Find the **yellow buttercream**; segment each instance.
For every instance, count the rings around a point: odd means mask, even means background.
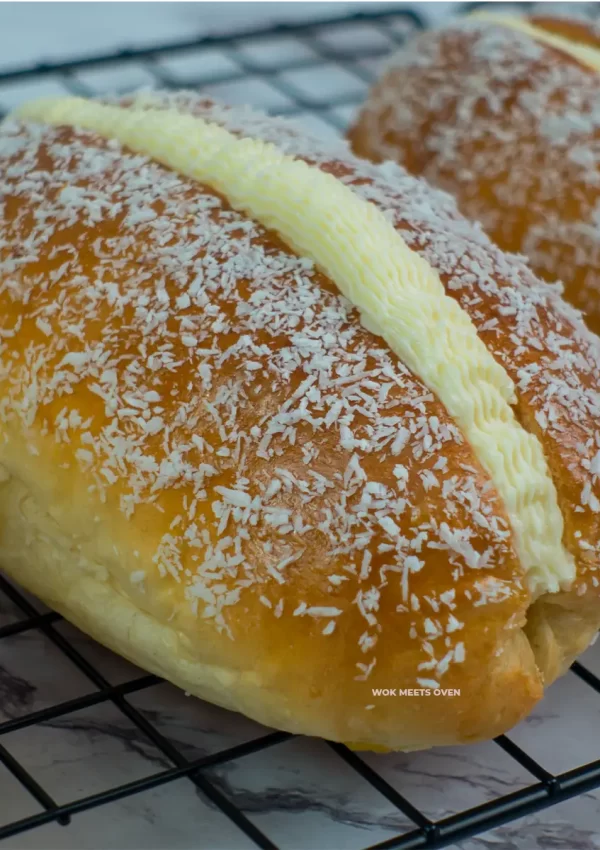
[[[563,520],[540,442],[517,422],[511,407],[516,395],[511,379],[480,339],[470,317],[445,291],[437,271],[407,245],[382,212],[333,176],[282,153],[275,146],[259,140],[237,137],[217,125],[174,110],[121,108],[75,98],[34,102],[18,110],[17,117],[53,124],[74,125],[120,141],[124,145],[222,193],[234,207],[276,232],[299,254],[310,258],[333,280],[343,295],[359,309],[363,323],[386,341],[403,362],[441,399],[491,476],[509,514],[519,552],[534,594],[555,590],[573,579],[576,568],[562,544]]]
[[[472,17],[510,28],[528,35],[538,42],[546,44],[572,56],[582,63],[596,71],[600,71],[600,50],[587,45],[571,41],[565,37],[548,32],[541,28],[533,25],[525,19],[508,15],[496,14],[492,12],[475,12]]]

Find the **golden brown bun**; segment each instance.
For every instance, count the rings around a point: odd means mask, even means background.
[[[574,45],[585,45],[595,48],[600,47],[600,31],[597,23],[589,19],[563,16],[558,17],[554,16],[533,14],[526,19],[533,25],[549,33],[566,39]]]
[[[525,34],[484,19],[464,19],[420,36],[403,48],[374,88],[349,135],[354,151],[375,161],[390,159],[400,162],[412,172],[453,193],[463,213],[480,222],[500,248],[525,254],[537,274],[550,281],[562,280],[567,300],[583,312],[591,329],[600,332],[600,227],[597,208],[600,197],[600,75],[596,70],[563,51],[544,44]],[[538,16],[529,22],[548,33],[568,39],[575,45],[599,48],[600,38],[595,28],[576,21]]]
[[[599,484],[597,475],[599,362],[594,340],[552,289],[537,282],[519,260],[504,255],[458,214],[451,199],[394,167],[377,168],[354,159],[342,146],[329,149],[280,122],[181,95],[163,100],[245,135],[264,138],[336,175],[387,214],[409,245],[438,270],[448,291],[468,311],[490,350],[518,383],[520,420],[542,441],[565,518],[565,544],[576,558],[577,578],[570,591],[538,599],[533,605],[505,511],[492,482],[440,401],[365,326],[331,281],[295,255],[273,234],[234,210],[213,191],[82,129],[9,122],[0,131],[1,232],[0,253],[0,467],[0,561],[11,576],[107,646],[197,695],[283,730],[396,749],[412,749],[486,739],[509,729],[531,710],[547,685],[586,647],[599,625]],[[373,696],[373,689],[432,689],[435,682],[461,696]],[[380,518],[393,514],[399,530],[391,537]]]

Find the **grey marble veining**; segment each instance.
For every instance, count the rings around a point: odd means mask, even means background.
[[[325,742],[308,739],[293,739],[208,771],[211,782],[282,850],[358,850],[411,829],[411,821],[345,763]],[[170,766],[169,761],[124,712],[108,701],[2,735],[0,741],[28,770],[57,803],[64,803],[154,774]],[[252,843],[185,778],[165,786],[77,815],[66,829],[51,823],[0,843],[9,850],[229,850],[252,848]],[[532,781],[527,772],[493,743],[408,754],[362,756],[366,763],[429,818],[440,819],[523,788]],[[567,770],[600,757],[600,697],[571,672],[552,687],[538,709],[512,732],[510,737],[551,771]],[[28,631],[0,640],[0,721],[15,718],[95,691],[86,676],[38,631]],[[128,703],[150,721],[188,760],[248,741],[270,731],[247,719],[189,697],[163,682],[127,696]],[[460,850],[600,850],[600,792],[593,792],[460,843]],[[86,638],[65,622],[54,626],[114,686],[142,675],[139,670]],[[0,767],[0,825],[28,816],[41,809],[5,768]],[[0,595],[0,626],[19,620],[19,612]],[[600,642],[582,658],[588,668],[600,674]]]

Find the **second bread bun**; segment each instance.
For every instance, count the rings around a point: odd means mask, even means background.
[[[183,94],[139,96],[109,104],[71,98],[28,105],[0,127],[0,424],[0,563],[14,579],[113,650],[196,695],[278,728],[373,748],[412,749],[486,739],[509,729],[532,709],[547,687],[592,640],[600,622],[600,510],[599,359],[596,341],[562,299],[515,258],[505,255],[458,213],[452,199],[393,165],[378,167],[353,157],[343,144],[326,144],[289,123]]]
[[[566,298],[584,313],[589,326],[598,333],[600,324],[600,34],[593,25],[562,18],[522,18],[480,13],[419,36],[401,49],[371,93],[349,136],[355,152],[376,161],[392,159],[453,194],[466,215],[481,222],[487,232],[503,249],[525,254],[536,272],[549,281],[562,280]]]

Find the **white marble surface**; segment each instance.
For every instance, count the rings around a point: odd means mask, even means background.
[[[271,2],[229,3],[0,3],[0,75],[44,61],[52,63],[89,56],[109,54],[124,48],[141,48],[192,41],[208,34],[235,32],[243,34],[232,53],[217,47],[200,51],[193,49],[162,54],[154,60],[141,59],[73,70],[70,80],[79,93],[92,95],[162,85],[159,72],[172,86],[201,87],[204,92],[226,102],[251,103],[266,110],[285,112],[295,105],[278,83],[305,100],[308,106],[301,118],[309,129],[324,133],[331,132],[332,125],[343,130],[364,97],[384,58],[395,46],[388,34],[405,34],[411,27],[405,16],[386,20],[383,28],[366,24],[349,28],[342,23],[320,30],[321,45],[344,50],[347,58],[366,57],[357,61],[358,74],[318,54],[319,44],[286,37],[265,40],[252,38],[252,31],[278,23],[335,20],[368,7],[371,11],[413,8],[429,21],[448,13],[449,3],[275,3]],[[0,114],[11,110],[27,99],[68,94],[67,82],[59,73],[0,81]],[[323,106],[341,98],[344,106],[326,111]],[[288,64],[305,62],[310,66],[288,69]]]
[[[31,3],[5,2],[0,5],[0,68],[19,66],[35,61],[64,59],[89,53],[103,53],[121,47],[146,46],[196,37],[208,33],[257,28],[274,22],[322,19],[339,17],[368,8],[413,7],[432,21],[452,12],[454,4],[450,2],[417,3],[345,2],[289,3],[259,2],[172,2],[120,2],[116,3],[96,2],[35,2]]]
[[[295,739],[208,772],[213,781],[281,850],[358,850],[412,828],[407,819],[320,741]],[[341,16],[349,9],[390,4],[278,3],[0,3],[0,70],[44,59],[51,60],[187,38],[232,26],[254,27],[275,19]],[[171,765],[153,744],[116,706],[106,702],[29,728],[0,735],[0,742],[60,804],[153,774]],[[181,780],[78,815],[66,829],[53,823],[0,842],[8,850],[245,850],[254,845],[187,780]],[[529,785],[533,779],[493,743],[406,755],[365,756],[365,761],[427,816],[437,820]],[[552,772],[567,770],[600,757],[600,697],[571,673],[554,685],[534,714],[511,733],[511,737]],[[0,723],[93,691],[93,684],[38,631],[29,631],[0,641]],[[128,697],[128,701],[159,729],[188,760],[252,739],[266,731],[248,720],[187,697],[162,683]],[[600,792],[594,792],[461,843],[460,850],[600,850]],[[113,684],[128,681],[141,673],[61,623],[58,628]],[[41,808],[0,764],[0,826],[38,812]],[[81,80],[96,91],[145,84],[144,68],[87,73]],[[194,56],[165,59],[165,68],[183,82],[197,71]],[[257,102],[274,94],[245,84],[220,95]],[[412,4],[431,19],[453,12],[452,3]],[[16,87],[0,92],[0,104],[10,105],[37,92]],[[16,620],[17,612],[0,593],[0,626]],[[600,641],[582,660],[600,676]],[[213,53],[210,58],[216,73],[222,73],[224,57]],[[325,83],[337,92],[348,80],[328,78]],[[263,61],[277,61],[279,47],[271,46],[271,54],[262,53]],[[291,82],[315,90],[314,81],[295,77]],[[244,48],[256,60],[256,46],[249,41]],[[350,106],[338,115],[344,122],[352,115]]]

